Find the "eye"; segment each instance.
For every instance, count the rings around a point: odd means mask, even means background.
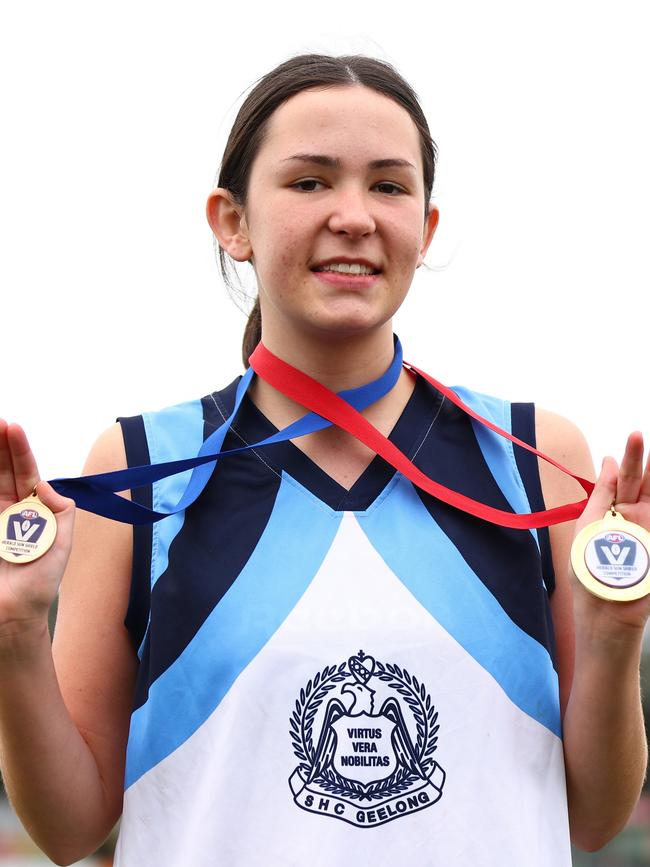
[[[316,179],[310,178],[306,178],[308,179],[303,179],[291,184],[291,187],[302,192],[315,192],[317,187],[323,186],[322,182]]]
[[[406,192],[404,188],[394,183],[390,182],[381,182],[375,185],[375,187],[379,192],[390,195],[394,196]]]

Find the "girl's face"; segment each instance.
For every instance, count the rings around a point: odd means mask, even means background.
[[[270,119],[265,138],[252,166],[246,205],[239,221],[240,258],[251,258],[257,275],[265,340],[272,335],[275,345],[297,329],[304,336],[337,339],[380,328],[389,321],[402,302],[437,226],[438,210],[432,207],[426,218],[420,136],[409,114],[391,99],[361,85],[300,92],[278,108]]]

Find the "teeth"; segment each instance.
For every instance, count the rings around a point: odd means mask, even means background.
[[[318,270],[325,271],[329,271],[341,273],[362,274],[373,274],[373,269],[367,266],[357,263],[337,263],[325,266]]]

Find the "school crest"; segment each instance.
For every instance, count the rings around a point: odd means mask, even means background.
[[[300,761],[289,780],[295,803],[307,811],[340,819],[361,828],[375,826],[433,805],[442,795],[446,773],[433,758],[438,739],[438,714],[423,683],[398,665],[380,662],[362,651],[345,662],[327,667],[302,688],[290,719],[290,734],[295,755]]]

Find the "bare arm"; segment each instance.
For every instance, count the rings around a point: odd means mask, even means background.
[[[53,649],[47,632],[47,598],[53,598],[68,553],[74,508],[42,482],[38,489],[43,501],[60,514],[56,546],[35,564],[5,567],[0,574],[0,601],[0,665],[0,738],[3,774],[9,797],[30,835],[55,862],[68,865],[95,850],[107,836],[121,812],[124,757],[136,668],[136,657],[123,624],[128,598],[131,562],[131,528],[81,511],[77,513],[74,543],[61,588],[58,618]],[[4,429],[0,429],[0,466],[6,490],[9,484],[8,455],[14,466],[18,499],[30,490],[39,475],[24,438],[16,427],[9,432],[13,448],[8,449]],[[125,467],[124,447],[118,425],[103,434],[91,452],[85,472],[98,472]],[[32,588],[42,590],[38,602],[28,598]],[[20,599],[19,616],[15,599]]]
[[[614,498],[625,517],[644,524],[649,516],[640,500],[646,495],[650,501],[650,472],[642,473],[643,444],[639,434],[630,437],[620,473],[613,459],[607,459],[585,513],[578,522],[551,527],[551,540],[557,587],[550,601],[556,634],[563,719],[563,732],[571,835],[574,843],[590,852],[603,846],[624,827],[638,799],[646,770],[647,750],[641,705],[639,669],[643,630],[650,608],[648,599],[629,603],[607,602],[589,594],[574,577],[569,566],[569,551],[576,530],[603,517]],[[539,410],[537,425],[538,447],[584,477],[593,478],[593,467],[586,442],[580,433],[567,419]],[[581,489],[572,480],[540,461],[543,492],[548,507],[579,498]]]

